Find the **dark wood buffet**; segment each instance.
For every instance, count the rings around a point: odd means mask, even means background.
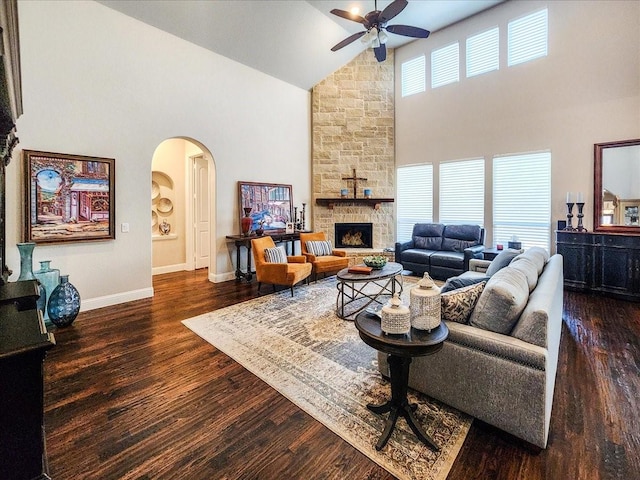
[[[570,289],[581,291],[598,293],[622,299],[634,301],[640,301],[640,236],[602,233],[584,233],[568,231],[556,231],[556,251],[562,255],[564,260],[564,286]]]
[[[44,411],[43,363],[47,350],[56,345],[53,335],[47,332],[42,316],[35,306],[39,293],[36,281],[7,282],[0,287],[0,477],[4,480],[48,479],[45,442]]]

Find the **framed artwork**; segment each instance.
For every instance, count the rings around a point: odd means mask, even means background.
[[[90,241],[115,239],[115,159],[25,150],[23,156],[25,167],[25,240],[37,243],[56,243],[74,241]]]
[[[255,231],[261,224],[265,234],[285,231],[287,223],[292,222],[292,185],[248,182],[238,182],[239,210],[241,219],[247,210],[252,220],[251,231]]]

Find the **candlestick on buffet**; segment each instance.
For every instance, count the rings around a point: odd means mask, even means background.
[[[578,213],[577,215],[578,219],[578,224],[576,230],[580,232],[586,232],[586,230],[583,226],[583,216],[584,218],[583,212],[584,202],[577,202],[576,205],[577,205]],[[580,195],[577,197],[580,198]]]
[[[566,203],[567,207],[567,224],[565,230],[568,231],[574,231],[574,229],[572,226],[572,220],[573,216],[572,212],[574,204],[573,202],[568,202]],[[567,194],[568,199],[569,198],[569,194]]]

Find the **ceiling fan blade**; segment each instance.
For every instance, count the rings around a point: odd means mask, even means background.
[[[421,38],[427,38],[430,33],[429,31],[418,27],[409,26],[405,25],[390,25],[385,27],[386,30],[391,33],[410,37]]]
[[[348,37],[337,44],[333,47],[332,46],[331,51],[336,51],[342,48],[351,43],[362,36],[367,33],[366,31],[362,31],[354,34]]]
[[[376,58],[378,62],[382,62],[386,60],[386,48],[385,44],[380,44],[380,46],[374,48],[374,53]]]
[[[348,11],[337,9],[333,9],[329,12],[337,16],[366,25],[366,21],[362,16],[354,14]]]
[[[399,14],[408,4],[407,0],[395,0],[385,8],[381,13],[378,18],[379,22],[383,24],[390,20]]]

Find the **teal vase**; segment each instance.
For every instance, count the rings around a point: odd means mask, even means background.
[[[46,302],[51,296],[51,295],[60,282],[60,271],[57,269],[52,269],[50,266],[51,260],[46,260],[44,261],[40,261],[40,269],[33,274],[44,288],[45,292],[44,306],[46,307]],[[43,314],[45,320],[49,320],[48,309],[44,307]]]
[[[49,317],[52,323],[59,327],[65,327],[71,325],[77,316],[80,310],[80,296],[78,291],[75,286],[68,282],[68,275],[61,275],[59,285],[55,287],[50,296],[47,306]]]
[[[20,274],[17,281],[30,280],[34,280],[35,278],[33,271],[33,264],[32,257],[35,243],[31,242],[24,243],[18,243],[17,246],[20,256]]]
[[[33,270],[33,251],[35,247],[35,242],[26,242],[24,243],[18,243],[17,246],[20,256],[20,274],[18,278],[18,281],[36,280]],[[36,306],[45,316],[46,304],[46,292],[44,286],[40,283],[38,283],[39,296],[36,302]]]

